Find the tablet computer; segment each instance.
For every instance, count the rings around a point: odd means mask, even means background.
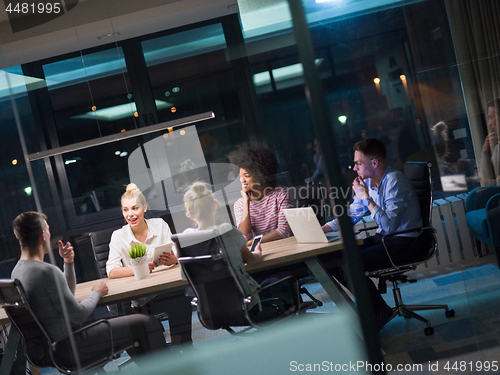
[[[171,252],[172,247],[173,243],[168,243],[156,247],[154,250],[153,260],[152,261],[158,265],[159,263],[159,258],[161,254],[166,253],[170,254]]]

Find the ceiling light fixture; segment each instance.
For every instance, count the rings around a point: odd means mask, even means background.
[[[97,39],[102,40],[107,38],[122,35],[118,32],[113,32],[115,33],[110,33],[97,37]]]
[[[28,155],[28,160],[32,161],[76,151],[87,148],[94,147],[127,139],[168,129],[170,133],[175,128],[207,120],[214,119],[215,115],[211,110],[197,115],[193,115],[170,121],[131,130],[125,132],[101,137],[52,149],[38,152]]]

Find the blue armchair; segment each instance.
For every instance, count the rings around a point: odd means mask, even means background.
[[[491,246],[495,248],[498,263],[500,269],[500,186],[494,186],[492,187],[483,187],[472,190],[468,195],[466,201],[466,218],[470,231],[471,236],[474,237],[479,255],[481,255],[481,242]]]

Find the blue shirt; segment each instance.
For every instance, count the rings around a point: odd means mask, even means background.
[[[410,182],[402,172],[387,167],[378,187],[369,178],[364,181],[369,188],[369,195],[377,205],[371,215],[378,226],[377,233],[384,235],[409,229],[418,228],[423,225],[418,197],[416,195]],[[358,196],[354,196],[354,200],[350,207],[349,212],[353,225],[359,222],[368,209]],[[336,219],[327,223],[331,227],[333,231],[338,231],[339,227]],[[400,236],[417,237],[420,232],[408,232]]]

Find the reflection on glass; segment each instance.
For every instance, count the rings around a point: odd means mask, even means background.
[[[77,216],[85,215],[117,207],[120,200],[120,193],[129,181],[127,172],[128,156],[137,146],[139,139],[130,139],[68,153],[62,155],[69,184],[73,199],[72,203]]]
[[[353,159],[352,147],[355,142],[368,137],[375,137],[384,141],[388,149],[388,165],[401,170],[406,160],[433,162],[433,178],[438,189],[441,185],[438,159],[431,133],[432,126],[442,120],[449,126],[450,162],[463,166],[460,171],[470,182],[475,180],[475,161],[461,89],[446,12],[436,1],[418,1],[409,3],[378,1],[321,2],[303,1],[315,48],[316,65],[321,78],[345,182],[336,180],[336,184],[350,184],[354,176],[348,168]],[[283,171],[288,173],[292,184],[298,184],[311,179],[316,167],[312,146],[315,136],[304,92],[304,83],[298,53],[293,45],[295,38],[290,20],[287,2],[283,0],[265,4],[248,1],[240,1],[241,18],[250,59],[259,108],[262,114],[260,128],[262,139],[275,150]],[[432,19],[422,32],[419,28],[421,17],[426,17],[432,12]],[[404,16],[410,11],[415,12],[415,18],[409,19]],[[467,190],[475,186],[468,182]],[[433,35],[423,39],[422,35]]]
[[[234,106],[239,107],[232,76],[230,63],[227,59],[226,44],[221,24],[214,24],[195,29],[168,35],[142,42],[142,47],[153,91],[159,122],[166,121],[213,110],[218,118],[229,120],[235,116],[231,113]],[[160,107],[159,103],[168,103]]]
[[[130,91],[130,84],[121,47],[117,47],[108,50],[80,56],[43,65],[44,72],[55,118],[59,141],[58,147],[132,129],[137,128],[137,121],[134,114],[137,110]]]
[[[121,47],[117,47],[95,53],[87,54],[43,65],[48,91],[52,105],[59,144],[52,147],[63,146],[122,132],[137,128],[137,108],[130,90],[130,84]],[[74,210],[77,216],[100,211],[116,206],[115,189],[119,190],[126,182],[126,161],[123,157],[114,155],[117,147],[123,152],[127,151],[127,143],[137,145],[137,141],[124,141],[108,146],[102,146],[63,155],[67,178],[73,200]]]
[[[12,221],[20,211],[36,209],[32,193],[33,187],[28,175],[17,126],[14,105],[20,122],[26,134],[25,138],[28,149],[33,149],[38,143],[32,114],[27,93],[26,85],[34,80],[22,76],[21,66],[14,66],[0,71],[0,124],[2,135],[2,151],[0,155],[0,249],[0,278],[10,278],[10,269],[14,266],[8,259],[18,257],[18,246],[12,230]],[[46,179],[46,173],[42,170],[37,170],[38,182],[41,188],[45,187]]]

